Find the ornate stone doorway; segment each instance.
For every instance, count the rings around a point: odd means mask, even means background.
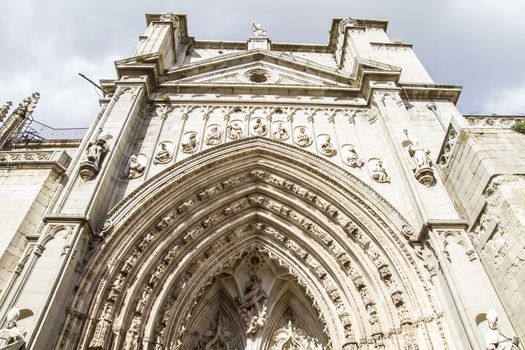
[[[408,223],[382,198],[368,186],[341,169],[309,153],[265,139],[251,138],[216,147],[212,152],[205,152],[174,166],[146,183],[122,202],[109,214],[100,231],[104,241],[93,256],[73,307],[90,315],[84,320],[70,316],[60,341],[64,348],[95,349],[153,349],[186,350],[219,349],[258,350],[311,349],[364,349],[447,348],[448,333],[442,319],[440,309],[422,262],[409,243],[412,232]],[[77,334],[67,329],[79,329]]]

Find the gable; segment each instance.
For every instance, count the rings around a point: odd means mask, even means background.
[[[260,85],[278,85],[301,86],[329,86],[348,87],[349,85],[344,83],[302,71],[272,63],[260,61],[225,68],[177,80],[170,82],[182,84],[222,84],[229,85],[233,84]]]
[[[163,83],[172,83],[184,85],[201,84],[219,84],[272,85],[311,86],[344,87],[355,86],[352,78],[348,74],[330,67],[284,53],[276,53],[269,51],[255,49],[238,53],[229,54],[186,65],[169,70],[159,79]]]

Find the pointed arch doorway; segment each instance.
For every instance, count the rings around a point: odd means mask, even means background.
[[[78,333],[63,333],[61,343],[80,349],[164,349],[176,350],[227,349],[249,350],[320,349],[402,349],[417,346],[421,349],[446,348],[449,335],[442,319],[439,303],[417,257],[408,243],[412,230],[404,218],[369,186],[333,164],[302,150],[263,138],[248,138],[205,151],[172,166],[148,181],[122,201],[109,213],[100,230],[104,240],[91,259],[90,272],[84,276],[74,307],[90,316],[84,321],[70,317],[65,327],[79,329]],[[418,321],[426,316],[424,326]]]

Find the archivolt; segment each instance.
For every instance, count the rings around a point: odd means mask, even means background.
[[[408,244],[412,230],[400,214],[368,186],[336,166],[306,152],[262,138],[251,138],[212,149],[171,167],[147,182],[113,209],[102,226],[103,242],[91,260],[73,307],[75,314],[87,314],[87,321],[71,316],[65,329],[80,329],[78,334],[64,332],[61,345],[82,348],[120,348],[139,343],[148,349],[158,348],[179,349],[185,341],[185,331],[192,323],[196,307],[232,265],[250,251],[258,251],[286,271],[303,290],[321,321],[327,348],[339,349],[362,341],[380,346],[386,341],[394,348],[417,342],[420,348],[446,347],[445,336],[438,305],[417,259]]]

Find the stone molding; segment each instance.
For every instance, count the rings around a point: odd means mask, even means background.
[[[53,169],[59,173],[65,172],[72,158],[64,151],[2,151],[0,154],[0,168],[4,167],[13,168],[34,168]]]

